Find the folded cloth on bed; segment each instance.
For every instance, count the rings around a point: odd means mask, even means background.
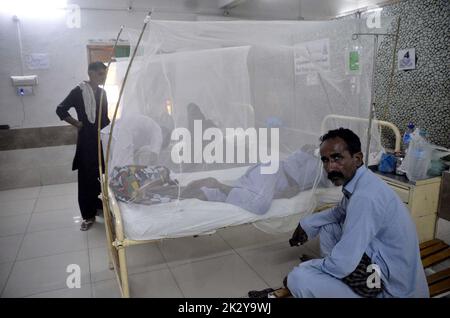
[[[178,198],[179,189],[176,180],[170,180],[169,171],[166,167],[160,166],[143,166],[129,165],[122,167],[115,167],[113,170],[110,185],[116,197],[120,201],[146,204],[148,205],[169,202]]]

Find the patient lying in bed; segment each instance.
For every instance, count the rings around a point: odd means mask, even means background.
[[[278,171],[273,174],[261,174],[261,164],[254,165],[242,176],[231,185],[226,185],[213,178],[202,179],[191,182],[185,187],[180,187],[175,180],[171,180],[168,168],[162,167],[129,166],[114,169],[111,185],[118,199],[122,201],[145,204],[151,204],[164,203],[179,199],[195,198],[206,201],[224,202],[235,205],[259,215],[266,213],[269,209],[273,199],[290,198],[302,191],[312,189],[316,177],[319,165],[319,159],[311,154],[300,150],[295,152],[280,162]],[[318,185],[330,184],[323,176]]]
[[[223,184],[213,178],[208,178],[194,181],[186,186],[181,193],[181,198],[196,198],[202,200],[229,203],[243,208],[255,214],[261,215],[267,212],[271,205],[272,199],[286,198],[290,198],[302,191],[312,189],[316,177],[319,165],[319,159],[313,155],[300,150],[295,152],[281,162],[278,171],[273,174],[261,174],[261,164],[255,165],[249,168],[245,174],[241,177],[231,186]],[[322,177],[320,181],[319,185],[323,185],[328,184],[326,178]]]

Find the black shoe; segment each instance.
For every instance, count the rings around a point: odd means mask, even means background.
[[[251,298],[268,298],[268,294],[274,291],[274,289],[270,288],[259,291],[254,291],[256,290],[250,291],[248,292],[248,296]]]
[[[93,218],[87,219],[82,221],[80,228],[81,231],[86,231],[93,225],[95,221],[95,217]]]

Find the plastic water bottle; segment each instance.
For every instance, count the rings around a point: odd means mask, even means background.
[[[409,168],[407,172],[407,176],[410,181],[414,181],[427,178],[427,172],[430,164],[431,156],[431,148],[425,138],[425,132],[421,131],[419,134],[419,138],[416,137],[412,138],[409,149],[410,149],[410,153],[411,159],[409,164]]]
[[[405,154],[408,150],[408,147],[412,137],[412,132],[413,134],[415,126],[411,121],[407,126],[407,128],[404,134],[403,139],[403,143],[405,151]]]

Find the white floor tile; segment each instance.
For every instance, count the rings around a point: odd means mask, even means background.
[[[275,243],[277,244],[270,245],[255,249],[249,250],[239,251],[239,253],[254,270],[273,288],[281,288],[284,277],[296,266],[301,263],[299,256],[305,253],[309,253],[308,249],[301,247],[289,247],[282,243]]]
[[[97,220],[91,227],[87,232],[88,238],[88,248],[106,247],[106,233],[105,226],[103,222],[102,218],[96,217]]]
[[[18,250],[19,250],[20,244],[22,241],[23,235],[13,235],[15,236],[0,237],[0,263],[9,262],[15,261]]]
[[[95,298],[121,298],[120,288],[116,279],[112,279],[114,280],[108,280],[104,281],[96,282],[91,285],[93,285],[92,292],[93,292],[92,297]]]
[[[67,288],[69,287],[48,292],[40,293],[29,296],[26,298],[91,298],[91,285],[89,284],[84,284],[86,285],[81,285],[80,288]]]
[[[269,287],[237,254],[234,254],[183,265],[171,269],[177,282],[185,297],[245,297],[250,290],[261,290]]]
[[[129,280],[130,296],[137,298],[178,298],[183,296],[168,268],[154,271],[137,274],[129,275]],[[115,279],[103,281],[93,283],[93,297],[98,298],[121,298],[118,282]]]
[[[80,266],[80,277],[81,285],[89,283],[89,273],[88,256],[87,251],[75,252],[37,258],[21,261],[15,263],[9,280],[2,296],[5,297],[23,297],[28,296],[42,292],[51,291],[58,289],[63,289],[67,287],[66,282],[70,275],[73,275],[73,272],[68,273],[67,270],[68,265],[73,264]]]
[[[44,212],[55,210],[78,210],[77,195],[78,194],[74,193],[76,194],[68,195],[49,196],[41,197],[41,196],[37,199],[36,206],[34,210],[35,213]]]
[[[183,294],[177,285],[172,275],[168,269],[162,269],[160,270],[154,271],[131,275],[129,276],[130,288],[130,293],[131,297],[150,298],[182,298]]]
[[[0,216],[8,216],[22,214],[31,214],[35,205],[35,203],[37,199],[21,199],[23,200],[12,201],[0,202]]]
[[[35,213],[32,214],[29,226],[27,232],[34,232],[47,230],[51,230],[69,227],[77,228],[79,229],[82,219],[80,213],[76,210],[54,210],[54,211]]]
[[[5,286],[9,275],[13,265],[13,262],[10,262],[6,263],[1,263],[0,266],[0,296]]]
[[[154,244],[150,243],[151,244],[146,244],[127,247],[126,252],[128,271],[129,275],[139,273],[156,270],[168,267],[158,247]],[[114,271],[109,269],[108,250],[104,247],[89,249],[90,262],[91,278],[92,282],[111,279],[115,277]]]
[[[31,214],[17,214],[19,215],[5,216],[0,216],[0,237],[26,233],[25,232],[29,221],[31,217]]]
[[[70,252],[84,250],[82,249],[87,249],[87,237],[86,233],[81,231],[77,228],[65,228],[63,229],[53,230],[29,233],[25,235],[23,243],[18,256],[18,260],[22,260],[31,258]]]
[[[36,199],[39,195],[41,189],[40,185],[39,187],[24,188],[8,190],[0,191],[0,202],[17,201],[19,201],[25,199]]]
[[[188,237],[164,240],[158,244],[170,268],[171,267],[200,260],[234,253],[233,251],[219,235],[214,234],[212,235],[193,237]]]
[[[77,183],[66,183],[64,184],[59,184],[43,186],[42,187],[41,191],[39,196],[42,197],[54,196],[63,195],[71,195],[76,197],[78,192]]]
[[[269,244],[272,244],[276,242],[285,241],[287,242],[291,235],[290,233],[284,234],[272,235],[259,230],[249,223],[245,225],[237,226],[222,229],[218,231],[219,235],[229,244],[235,249],[250,249],[255,248]]]
[[[109,269],[109,261],[106,247],[99,247],[97,248],[89,249],[89,257],[91,277],[91,282],[95,282],[114,279],[115,275],[114,270]]]

